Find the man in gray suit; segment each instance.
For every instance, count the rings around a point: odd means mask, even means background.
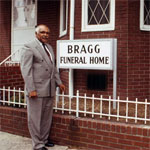
[[[21,71],[25,84],[26,98],[27,102],[28,122],[28,126],[30,134],[32,139],[33,149],[36,150],[47,150],[46,146],[51,147],[55,145],[49,141],[48,140],[52,119],[53,109],[53,104],[55,93],[55,88],[56,85],[60,87],[61,91],[65,91],[65,87],[62,83],[60,79],[59,74],[55,66],[55,59],[52,47],[48,44],[47,44],[49,39],[50,29],[45,25],[38,25],[35,30],[35,34],[36,36],[35,40],[27,44],[25,44],[21,51],[21,58],[20,62],[21,66]]]

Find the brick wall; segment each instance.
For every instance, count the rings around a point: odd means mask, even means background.
[[[128,79],[128,87],[127,92],[131,99],[137,96],[138,95],[140,95],[139,98],[150,98],[150,73],[150,32],[146,31],[142,31],[138,28],[140,28],[139,16],[140,12],[139,13],[140,3],[138,2],[134,1],[129,2],[128,13],[128,58],[128,67],[127,65],[128,71],[127,77]]]
[[[80,14],[82,11],[81,7],[82,5],[81,1],[78,0],[77,4],[76,2],[75,27],[75,35],[75,39],[91,39],[95,38],[99,39],[104,38],[117,38],[118,42],[117,45],[118,61],[118,69],[117,74],[118,72],[117,81],[118,81],[117,88],[118,92],[117,95],[120,96],[127,96],[127,92],[126,89],[128,88],[127,85],[127,70],[126,66],[127,62],[128,40],[128,1],[126,1],[116,0],[116,4],[115,13],[116,14],[115,19],[115,30],[113,31],[101,32],[103,31],[95,32],[85,32],[81,33],[81,19]],[[80,89],[81,91],[79,92],[85,92],[87,93],[101,95],[101,94],[105,96],[112,95],[113,85],[113,72],[111,71],[104,71],[106,72],[99,70],[101,71],[85,70],[75,70],[76,74],[75,79],[76,81],[79,80],[78,84],[75,85],[75,89],[78,89],[80,86],[85,87]],[[88,90],[86,85],[87,75],[92,72],[101,74],[105,74],[107,77],[107,87],[106,91],[95,90],[91,91]],[[84,80],[82,80],[83,76],[84,78]]]
[[[24,84],[22,76],[20,71],[20,67],[19,66],[13,67],[15,66],[5,67],[0,66],[0,88],[4,86],[7,88],[8,87],[10,87],[12,89],[14,86],[17,90],[19,88],[24,89]]]
[[[150,69],[149,65],[150,61],[150,32],[146,31],[141,31],[139,26],[139,22],[140,0],[116,0],[115,17],[115,31],[95,32],[81,32],[81,12],[82,0],[76,0],[75,7],[75,39],[106,38],[117,38],[118,42],[118,48],[117,82],[117,94],[122,100],[128,96],[130,100],[137,98],[144,100],[145,98],[150,99],[150,81],[149,79]],[[108,97],[108,95],[112,95],[113,87],[113,71],[83,70],[74,70],[74,93],[79,89],[81,94],[85,93],[99,95],[103,95]],[[56,55],[56,41],[59,39],[63,40],[65,39],[69,39],[69,26],[70,10],[69,8],[68,25],[68,31],[67,35],[60,38],[59,35],[59,1],[38,1],[38,24],[44,23],[48,25],[51,29],[51,38],[50,42],[54,48],[55,53]],[[10,11],[11,9],[11,5],[10,0],[6,1],[0,1],[0,32],[1,30],[0,39],[0,60],[6,58],[10,53],[10,40],[11,34],[10,29],[11,15]],[[107,88],[105,91],[95,90],[88,90],[87,85],[87,77],[89,73],[105,74],[107,78]],[[66,86],[67,86],[66,91],[68,91],[68,70],[61,70],[61,77]]]
[[[10,47],[11,45],[10,46],[11,40],[11,6],[10,8],[11,4],[11,1],[10,0],[2,1],[4,0],[0,1],[0,62],[10,55]]]
[[[25,136],[30,137],[30,136],[27,125],[27,116],[26,109],[21,109],[8,107],[0,106],[0,130],[6,132],[12,133],[13,134]]]
[[[133,1],[127,0],[128,1],[122,0],[116,0],[115,15],[115,31],[99,32],[81,32],[81,22],[82,2],[79,0],[76,1],[75,18],[75,39],[111,38],[117,38],[118,43],[117,44],[117,51],[118,55],[117,66],[117,95],[123,98],[129,97],[129,99],[135,99],[136,97],[140,99],[150,98],[149,83],[149,79],[150,69],[149,65],[150,55],[150,32],[146,31],[141,31],[139,26],[140,2],[139,0],[131,0]],[[105,96],[112,95],[113,76],[112,71],[108,71],[104,72],[105,71],[82,70],[75,70],[75,92],[78,88],[81,93],[85,93],[101,95],[101,94]],[[102,74],[106,74],[107,78],[107,91],[92,90],[88,90],[86,83],[87,83],[87,75],[92,72]]]
[[[52,128],[50,136],[51,140],[55,142],[56,144],[67,145],[72,145],[82,147],[87,150],[123,150],[121,149],[130,150],[149,150],[150,148],[150,130],[149,126],[139,125],[128,124],[115,122],[106,121],[90,119],[86,118],[77,118],[73,116],[62,115],[58,114],[54,114],[53,119]],[[26,109],[13,108],[9,107],[0,106],[0,130],[6,132],[19,135],[30,137],[28,130],[27,123],[27,116]]]

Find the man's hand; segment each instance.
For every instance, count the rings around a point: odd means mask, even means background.
[[[65,86],[62,84],[60,84],[59,87],[62,93],[63,92],[65,91]]]
[[[37,96],[37,92],[35,91],[33,91],[29,93],[29,97],[32,98],[36,98]]]

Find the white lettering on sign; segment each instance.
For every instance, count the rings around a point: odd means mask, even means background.
[[[101,69],[112,70],[113,68],[113,54],[114,40],[112,39],[93,39],[89,40],[69,40],[57,41],[57,59],[58,67],[60,68],[64,68],[83,69]]]

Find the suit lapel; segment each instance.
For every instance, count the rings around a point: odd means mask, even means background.
[[[36,40],[36,46],[35,47],[41,55],[43,58],[43,60],[44,58],[48,66],[52,65],[51,64],[50,60],[48,56],[44,50],[38,42]]]
[[[52,63],[54,63],[54,58],[55,60],[52,48],[47,44],[46,45],[51,54],[52,58]]]

